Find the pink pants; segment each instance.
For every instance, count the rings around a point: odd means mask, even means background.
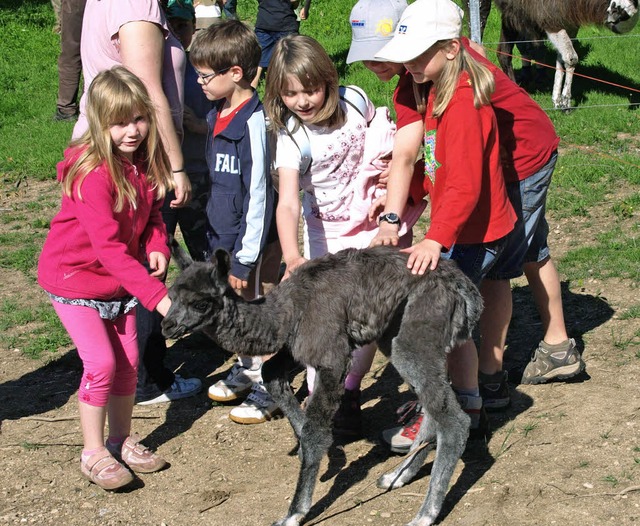
[[[138,352],[135,309],[115,320],[102,319],[96,310],[89,307],[70,305],[52,301],[53,307],[76,347],[83,364],[83,374],[78,394],[79,400],[89,405],[100,407],[106,407],[110,395],[127,396],[134,394],[137,382]]]

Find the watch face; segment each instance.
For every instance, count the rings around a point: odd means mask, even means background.
[[[400,223],[400,219],[398,215],[394,213],[388,213],[380,216],[379,221],[384,221],[389,223],[390,224],[398,224]]]

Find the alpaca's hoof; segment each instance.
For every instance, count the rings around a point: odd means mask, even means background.
[[[300,526],[301,523],[305,515],[299,514],[295,514],[284,518],[278,521],[274,522],[272,526]]]
[[[555,109],[562,110],[565,112],[567,112],[571,110],[571,101],[570,97],[562,96],[558,99],[558,100],[554,101],[554,105]]]
[[[420,518],[415,518],[409,523],[405,526],[430,526],[434,524],[435,523],[435,519],[431,519],[428,517],[424,517]]]
[[[377,481],[377,486],[379,489],[388,490],[400,488],[407,483],[402,479],[402,475],[395,472],[391,472],[381,476]]]

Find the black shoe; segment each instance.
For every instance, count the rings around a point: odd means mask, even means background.
[[[340,405],[333,419],[333,432],[335,436],[350,437],[358,437],[362,436],[362,424],[360,402],[360,390],[345,390]]]
[[[491,375],[479,372],[479,382],[480,394],[483,400],[483,405],[487,411],[494,411],[501,410],[509,406],[510,402],[510,397],[508,385],[508,375],[507,371],[499,371]]]
[[[57,108],[53,118],[54,121],[60,121],[73,122],[77,121],[78,117],[78,113],[77,112],[71,113],[64,113],[62,112],[58,109]]]

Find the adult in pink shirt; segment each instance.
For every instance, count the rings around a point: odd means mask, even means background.
[[[83,21],[81,49],[84,83],[84,93],[80,102],[80,114],[73,132],[73,139],[80,137],[87,129],[85,109],[87,92],[92,81],[98,73],[117,65],[123,65],[143,81],[156,108],[161,138],[170,160],[175,184],[175,198],[171,203],[172,208],[184,206],[190,199],[191,187],[186,173],[181,148],[184,74],[186,63],[186,55],[179,41],[169,30],[163,9],[157,0],[87,0]]]

